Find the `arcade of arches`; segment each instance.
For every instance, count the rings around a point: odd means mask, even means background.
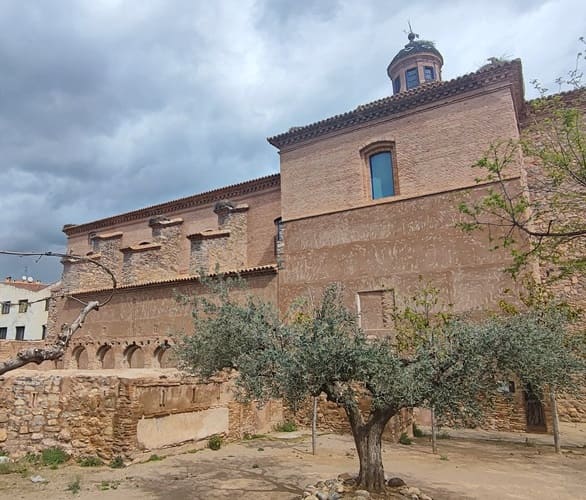
[[[168,341],[154,345],[147,342],[108,342],[100,344],[94,343],[79,343],[72,348],[70,359],[65,361],[64,366],[75,369],[106,369],[129,368],[172,368],[176,367],[172,346]]]

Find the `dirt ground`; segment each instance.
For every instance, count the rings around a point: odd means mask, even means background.
[[[164,460],[133,464],[121,470],[107,467],[82,468],[76,465],[65,465],[54,471],[46,467],[24,474],[0,475],[0,498],[23,499],[160,499],[292,499],[298,497],[306,484],[335,477],[341,472],[357,472],[357,459],[351,437],[328,434],[319,436],[317,456],[311,455],[309,436],[298,433],[285,436],[281,434],[226,445],[218,451],[206,449],[191,453],[193,446],[157,452]],[[400,476],[410,486],[416,486],[436,500],[453,499],[586,499],[586,447],[571,447],[561,456],[555,455],[551,447],[540,443],[518,443],[456,438],[440,440],[440,455],[432,455],[427,438],[419,438],[410,446],[385,443],[384,448],[385,471],[389,477]],[[75,495],[66,489],[78,479],[81,490]],[[36,473],[47,479],[46,483],[32,483],[30,477]]]

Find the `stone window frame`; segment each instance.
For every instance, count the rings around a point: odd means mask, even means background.
[[[20,299],[18,303],[19,309],[19,313],[25,313],[28,311],[29,307],[29,303],[28,299]]]
[[[372,200],[380,200],[387,199],[398,196],[400,193],[400,189],[398,173],[398,168],[395,141],[385,140],[373,142],[361,148],[360,153],[364,166],[364,178],[365,190],[369,199]],[[391,165],[393,184],[393,193],[391,196],[375,198],[373,197],[372,184],[372,176],[371,171],[370,158],[375,155],[384,152],[390,153],[391,159]]]
[[[9,301],[3,301],[1,305],[1,314],[5,315],[10,313],[11,302]]]

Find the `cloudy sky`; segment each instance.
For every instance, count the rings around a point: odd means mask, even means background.
[[[0,250],[64,250],[63,224],[85,222],[278,171],[278,154],[265,137],[336,114],[392,93],[385,66],[406,41],[407,19],[422,37],[435,41],[445,60],[444,80],[477,70],[489,56],[521,57],[526,83],[536,77],[555,90],[554,79],[574,66],[579,36],[586,35],[586,4],[583,0],[399,1],[381,0],[41,0],[0,0],[0,210]],[[48,282],[60,278],[60,263],[0,256],[0,276],[28,274]],[[528,97],[536,95],[526,84]]]

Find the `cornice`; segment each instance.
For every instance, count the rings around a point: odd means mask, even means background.
[[[440,81],[427,83],[414,89],[359,106],[354,110],[338,115],[301,127],[295,127],[286,132],[267,139],[270,144],[280,149],[321,136],[389,117],[435,103],[454,96],[497,86],[513,86],[512,93],[517,115],[521,116],[523,112],[523,86],[521,60],[516,59],[512,61],[493,64],[476,72],[465,75],[449,81]]]
[[[68,224],[63,227],[63,232],[68,236],[79,234],[111,226],[175,212],[194,207],[209,204],[229,198],[236,197],[280,186],[280,174],[274,174],[205,192],[147,207],[137,210],[90,222],[77,225]]]

